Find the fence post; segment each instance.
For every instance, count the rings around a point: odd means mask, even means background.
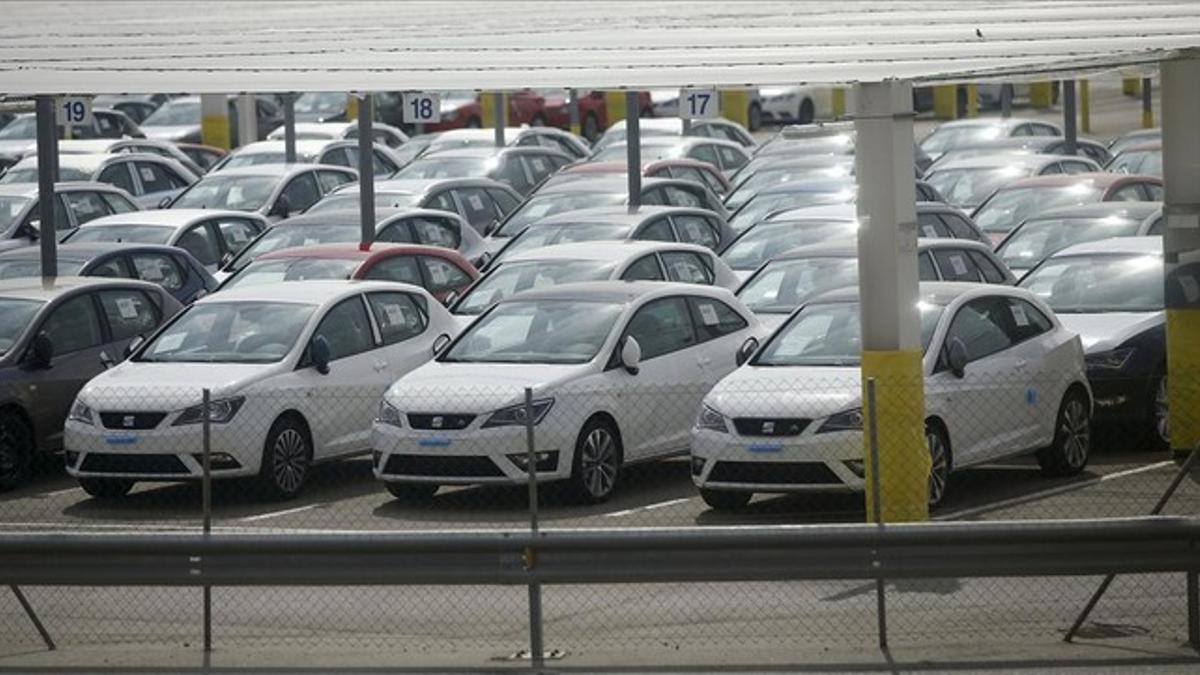
[[[210,415],[211,391],[207,388],[202,391],[202,489],[203,533],[206,537],[211,534],[211,449],[210,438],[211,428]],[[208,654],[212,649],[212,625],[211,586],[206,583],[203,587],[203,651]]]
[[[868,438],[869,460],[871,471],[871,499],[873,506],[874,521],[876,526],[883,527],[879,470],[876,415],[872,412],[868,419]],[[876,579],[877,611],[878,633],[879,645],[881,649],[887,649],[887,628],[886,605],[885,580],[881,573]],[[876,381],[873,377],[867,379],[867,404],[873,412],[876,408]]]
[[[537,536],[538,531],[538,489],[536,477],[537,463],[536,457],[532,389],[527,387],[524,391],[524,419],[526,430],[528,487],[531,535]],[[530,583],[528,589],[529,604],[530,646],[531,665],[536,671],[544,667],[543,629],[542,618],[541,587],[539,583]],[[527,570],[532,570],[536,565],[536,551],[531,547],[525,550],[525,565]]]

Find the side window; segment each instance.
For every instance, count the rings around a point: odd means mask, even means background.
[[[956,338],[962,341],[966,349],[968,362],[975,361],[1012,346],[1012,340],[1004,328],[1006,321],[1003,314],[1009,311],[1007,303],[1001,298],[981,298],[968,303],[959,310],[948,329],[947,342]]]
[[[160,285],[172,292],[181,289],[184,284],[184,275],[171,257],[161,253],[135,253],[130,255],[130,259],[136,272],[137,278],[142,280]]]
[[[695,345],[697,341],[687,302],[683,297],[658,299],[647,304],[637,311],[631,320],[626,333],[637,340],[641,349],[643,360],[647,360]]]
[[[189,252],[203,265],[207,266],[217,264],[220,259],[220,253],[217,244],[214,240],[209,229],[204,222],[191,227],[181,235],[174,245]]]
[[[258,235],[258,230],[250,222],[240,219],[232,218],[230,219],[222,219],[214,221],[223,243],[226,251],[232,254],[236,254]]]
[[[464,287],[471,282],[470,277],[451,262],[440,258],[429,256],[422,256],[421,260],[429,279],[429,289],[432,294]]]
[[[284,189],[281,196],[287,196],[292,213],[306,210],[322,197],[312,171],[295,176]]]
[[[380,330],[383,345],[395,344],[419,335],[424,332],[426,325],[425,316],[408,293],[377,292],[368,294],[368,301]]]
[[[168,191],[185,187],[188,183],[163,166],[152,162],[139,161],[134,163],[143,187],[144,193],[152,193]]]
[[[949,237],[950,233],[945,223],[934,213],[918,213],[918,233],[920,237],[937,238],[942,238]]]
[[[551,161],[550,156],[536,155],[530,155],[522,158],[529,175],[535,184],[539,182],[552,173],[558,168],[557,164]]]
[[[711,285],[714,280],[713,274],[709,266],[701,255],[691,252],[677,251],[661,253],[663,264],[667,271],[669,278],[673,281],[706,285]]]
[[[373,164],[373,174],[377,176],[387,176],[395,173],[398,168],[391,158],[377,150],[373,150],[374,161]]]
[[[1058,162],[1054,162],[1044,167],[1038,175],[1049,175],[1060,174],[1064,172],[1063,169],[1062,164]]]
[[[1030,135],[1045,137],[1052,137],[1061,135],[1057,129],[1051,126],[1038,123],[1031,123]]]
[[[675,237],[670,225],[669,220],[665,217],[654,221],[648,225],[644,226],[636,236],[637,239],[655,241],[675,241]]]
[[[962,218],[954,214],[944,213],[940,215],[941,219],[947,226],[951,232],[954,238],[958,238],[972,240],[978,240],[979,236],[969,223]]]
[[[1044,314],[1031,304],[1026,301],[1015,298],[1006,298],[1011,321],[1008,326],[1009,336],[1014,344],[1022,342],[1047,332],[1052,328],[1052,323]]]
[[[130,171],[130,163],[126,162],[117,162],[108,166],[102,170],[98,177],[98,182],[109,184],[122,189],[131,194],[137,194]]]
[[[1108,201],[1142,201],[1144,197],[1137,184],[1130,184],[1120,188],[1114,192]]]
[[[645,205],[665,205],[669,203],[662,187],[655,187],[643,191],[641,203]]]
[[[629,267],[623,274],[621,279],[625,281],[650,280],[657,281],[661,281],[665,280],[658,260],[656,254],[649,254],[640,258],[632,264]]]
[[[415,257],[410,255],[403,256],[393,256],[378,262],[369,269],[365,275],[365,279],[393,281],[413,284],[419,286],[425,285]]]
[[[415,234],[416,243],[426,245],[452,249],[457,249],[460,243],[460,234],[456,228],[441,220],[421,217],[410,220],[411,226]]]
[[[465,212],[464,217],[475,229],[482,231],[490,222],[496,218],[496,213],[486,193],[481,188],[466,188],[459,191],[458,196]]]
[[[1061,163],[1063,168],[1063,172],[1069,174],[1091,173],[1093,170],[1090,164],[1082,162],[1070,160],[1065,160]]]
[[[1017,127],[1012,131],[1011,136],[1016,137],[1022,137],[1029,136],[1033,135],[1032,129],[1029,124],[1022,124]]]
[[[331,361],[361,353],[374,348],[374,340],[370,323],[360,296],[356,295],[340,302],[330,310],[321,321],[314,334],[324,337],[329,343]]]
[[[1004,273],[997,267],[995,263],[981,252],[972,250],[967,252],[982,273],[984,280],[988,283],[1005,283],[1006,277]]]
[[[62,194],[67,202],[69,207],[75,216],[76,223],[82,224],[111,213],[106,203],[97,193],[88,191],[71,191]]]
[[[1164,197],[1164,189],[1161,185],[1150,183],[1143,184],[1149,201],[1163,201]]]
[[[714,147],[710,144],[702,144],[694,147],[688,154],[688,158],[706,162],[718,167],[720,166],[718,156]]]
[[[327,194],[342,185],[354,181],[354,178],[350,175],[335,171],[323,170],[318,170],[317,174],[322,192]]]
[[[947,281],[958,281],[977,282],[982,281],[978,270],[974,263],[962,249],[935,249],[933,254],[941,273],[943,279]]]
[[[522,165],[524,158],[510,155],[501,160],[498,172],[493,176],[498,180],[511,186],[519,192],[526,193],[534,187],[526,173],[525,169]]]
[[[97,193],[102,197],[113,213],[125,213],[138,210],[138,207],[124,196],[111,192],[102,192]]]
[[[722,168],[727,171],[738,169],[746,163],[747,159],[744,154],[732,148],[719,145],[718,150]],[[732,138],[729,140],[738,140]]]
[[[734,310],[718,300],[707,298],[689,297],[688,302],[701,342],[713,339],[748,328],[748,322]]]
[[[318,158],[318,163],[346,167],[352,167],[357,165],[357,153],[350,154],[345,147],[336,147],[326,151]]]
[[[921,252],[918,256],[918,269],[920,281],[935,281],[940,279],[930,254],[927,252]]]
[[[84,294],[71,299],[65,302],[52,312],[42,325],[40,331],[46,333],[52,342],[55,355],[69,353],[98,346],[102,343],[100,324],[90,295]]]
[[[698,208],[703,208],[704,204],[702,198],[697,194],[678,186],[673,185],[666,187],[665,193],[669,204],[674,206]]]
[[[490,188],[485,191],[493,200],[502,215],[506,215],[518,206],[521,202],[505,190]]]
[[[426,203],[423,206],[424,208],[447,211],[462,214],[456,204],[452,194],[449,190],[445,190],[432,195],[426,199]]]
[[[1157,217],[1148,230],[1148,235],[1162,235],[1164,230],[1165,222],[1165,218],[1162,216]]]
[[[61,193],[55,196],[54,207],[54,211],[55,221],[54,226],[55,230],[61,232],[71,230],[73,226],[64,203],[64,195],[68,193]],[[27,226],[36,223],[40,223],[40,216],[39,205],[35,202],[24,220],[23,224]]]
[[[416,243],[410,229],[408,221],[402,221],[387,226],[377,234],[376,240],[381,242],[400,243]]]
[[[702,171],[698,170],[702,183],[706,185],[716,194],[721,194],[727,189],[721,181],[714,173],[707,171]]]
[[[126,266],[125,262],[121,256],[113,256],[97,265],[93,266],[87,275],[92,276],[110,278],[131,278],[132,276]]]
[[[700,245],[715,250],[719,243],[719,234],[707,219],[698,215],[681,215],[671,217],[680,241]]]
[[[158,309],[143,292],[135,290],[104,290],[97,293],[109,326],[113,341],[126,340],[138,335],[145,335],[154,330],[159,321]]]

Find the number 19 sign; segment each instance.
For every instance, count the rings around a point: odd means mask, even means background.
[[[57,118],[56,122],[60,126],[86,125],[92,123],[92,109],[90,97],[72,96],[64,96],[57,99],[56,106]]]
[[[413,93],[405,93],[403,97],[403,121],[406,123],[421,124],[441,121],[440,100],[439,94],[435,93],[417,92]]]
[[[718,94],[715,89],[683,88],[679,94],[679,116],[685,119],[714,118],[719,116],[719,103]]]

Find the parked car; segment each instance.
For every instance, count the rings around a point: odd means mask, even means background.
[[[676,116],[639,120],[639,130],[643,143],[651,138],[690,136],[734,142],[748,151],[756,147],[757,143],[749,132],[739,124],[724,118],[713,118],[692,120],[685,133],[683,120]],[[593,145],[594,151],[604,150],[614,144],[625,142],[627,121],[622,119],[607,127],[606,131]]]
[[[93,108],[93,122],[87,125],[72,125],[70,139],[117,138],[145,138],[143,131],[125,114],[111,109]],[[24,153],[32,143],[36,142],[36,116],[31,113],[17,115],[10,123],[0,128],[0,153]],[[59,126],[59,137],[64,138],[63,128]]]
[[[172,209],[226,209],[255,213],[275,221],[306,211],[323,197],[343,185],[358,181],[357,171],[343,167],[318,164],[265,164],[210,172],[178,196],[167,208]]]
[[[296,141],[296,163],[304,163],[340,166],[357,170],[359,158],[358,143],[353,140],[333,140],[316,139]],[[266,140],[243,145],[230,153],[209,170],[213,173],[229,169],[268,164],[285,164],[284,141]],[[373,147],[373,171],[375,176],[390,176],[400,167],[400,163],[387,146],[377,143]]]
[[[59,154],[105,154],[125,152],[158,155],[178,162],[195,176],[202,176],[207,170],[197,163],[177,145],[169,142],[144,139],[92,139],[88,140],[63,140],[58,143]],[[25,156],[36,156],[36,144],[26,151]]]
[[[1154,202],[1099,202],[1051,209],[1025,220],[1008,234],[996,248],[996,252],[1014,272],[1024,273],[1057,251],[1074,245],[1115,237],[1148,236],[1161,211],[1161,204]]]
[[[163,94],[131,95],[103,95],[95,96],[92,100],[92,106],[97,107],[111,109],[122,112],[134,122],[139,124],[162,105],[169,97]]]
[[[1020,285],[1044,301],[1067,329],[1077,332],[1082,340],[1089,381],[1094,392],[1096,421],[1111,426],[1118,424],[1132,425],[1155,448],[1168,448],[1167,390],[1162,239],[1157,237],[1119,237],[1075,245],[1062,249],[1040,263],[1022,279]]]
[[[1055,136],[1017,136],[966,142],[940,154],[937,162],[932,162],[927,171],[936,168],[949,161],[995,154],[1030,154],[1069,155],[1066,138]],[[1103,166],[1111,160],[1112,155],[1104,144],[1094,140],[1083,138],[1076,138],[1076,156],[1085,157]]]
[[[460,129],[479,129],[482,125],[482,107],[480,101],[481,94],[470,90],[440,91],[440,121],[422,125],[426,132],[437,132]],[[538,126],[545,126],[544,100],[540,94],[532,90],[520,90],[507,94],[508,108],[505,117],[506,124],[517,126],[523,125]]]
[[[951,471],[1035,450],[1042,469],[1051,475],[1074,475],[1085,467],[1089,457],[1092,402],[1079,338],[1060,324],[1048,306],[1024,289],[998,285],[922,282],[919,309],[924,382],[925,438],[931,458],[928,497],[931,508],[943,503]],[[860,314],[856,287],[831,292],[805,304],[766,340],[744,367],[722,380],[706,397],[691,434],[692,477],[706,503],[719,510],[743,507],[755,493],[862,491],[864,475]]]
[[[0,374],[0,464],[0,491],[10,490],[27,480],[34,455],[57,452],[62,448],[63,427],[77,392],[92,378],[123,358],[126,347],[137,335],[147,335],[180,309],[180,304],[158,285],[126,279],[59,277],[52,280],[24,278],[0,281]]]
[[[727,178],[711,163],[685,158],[643,162],[642,173],[643,177],[685,179],[705,185],[714,193],[720,196],[729,193],[730,184]],[[604,162],[590,161],[565,166],[543,183],[542,188],[564,183],[588,180],[607,174],[627,174],[628,166],[627,162],[613,161]]]
[[[132,196],[122,190],[106,184],[82,182],[61,182],[55,184],[56,197],[54,231],[59,239],[64,239],[82,224],[107,215],[132,212],[140,209]],[[19,183],[8,185],[0,185],[0,251],[31,245],[36,242],[41,232],[38,184]]]
[[[769,163],[762,164],[750,171],[738,172],[737,182],[725,197],[725,205],[732,210],[736,210],[753,198],[760,192],[778,185],[802,180],[851,178],[856,174],[852,155],[833,155],[823,154],[793,158],[783,156]]]
[[[374,187],[376,208],[415,208],[448,211],[460,217],[479,233],[486,231],[514,210],[521,202],[521,195],[505,184],[486,178],[452,178],[454,179],[390,180],[377,182]],[[315,213],[330,210],[359,209],[358,185],[348,185],[327,196],[309,211]]]
[[[782,211],[822,205],[851,204],[856,200],[857,187],[853,179],[843,178],[813,178],[774,185],[761,191],[741,205],[729,218],[730,227],[739,234]]]
[[[343,122],[297,122],[294,127],[296,140],[349,140],[358,138],[358,126],[356,121]],[[397,127],[375,121],[372,125],[373,141],[393,149],[403,146],[409,139],[408,135]],[[266,140],[285,140],[285,128],[280,125],[266,136]]]
[[[1128,132],[1116,138],[1109,144],[1108,149],[1114,156],[1119,154],[1127,148],[1136,145],[1153,142],[1161,142],[1162,136],[1162,132],[1161,128],[1151,128],[1149,129],[1139,129]]]
[[[557,286],[518,294],[493,306],[443,349],[434,360],[397,381],[386,393],[372,434],[375,474],[398,499],[429,500],[441,485],[522,484],[528,480],[524,425],[520,422],[525,386],[533,389],[533,420],[537,426],[534,470],[538,481],[566,481],[581,502],[603,502],[618,486],[624,465],[686,452],[689,425],[704,394],[713,383],[735,368],[739,350],[749,350],[760,330],[756,320],[726,289],[692,284],[606,281]]]
[[[173,144],[177,147],[197,165],[207,172],[224,157],[229,153],[224,149],[200,144],[177,142]]]
[[[610,125],[608,117],[608,106],[605,92],[593,90],[578,92],[579,125],[582,136],[590,142],[595,142]],[[564,129],[570,127],[570,112],[567,91],[563,89],[541,89],[536,91],[543,97],[543,111],[547,125]],[[653,109],[649,91],[637,91],[642,118],[648,117]]]
[[[212,403],[209,412],[213,478],[256,476],[266,495],[285,499],[301,493],[313,464],[369,451],[370,428],[381,395],[393,381],[432,357],[435,340],[456,330],[446,310],[420,287],[372,281],[316,281],[307,283],[254,286],[214,294],[192,304],[149,340],[137,346],[128,360],[91,380],[75,399],[65,433],[66,469],[90,495],[106,499],[124,496],[137,481],[175,481],[200,478],[202,471],[196,453],[202,430],[202,389],[211,389]]]
[[[651,161],[686,158],[710,163],[728,177],[750,161],[750,156],[744,148],[736,142],[717,139],[691,137],[659,136],[650,136],[642,139],[640,146],[642,161]],[[611,143],[595,151],[591,157],[591,161],[620,161],[627,157],[627,144],[623,141]]]
[[[160,245],[103,242],[99,243],[70,243],[57,246],[57,277],[97,277],[139,279],[161,286],[178,301],[185,305],[217,288],[217,282],[198,260],[186,251],[176,247]],[[41,253],[39,247],[25,247],[0,253],[0,279],[12,279],[42,276]]]
[[[923,178],[943,195],[948,203],[963,209],[973,209],[977,207],[998,189],[1021,178],[1059,174],[1076,174],[1100,172],[1102,167],[1088,158],[1065,155],[1031,154],[1008,154],[991,154],[937,163]]]
[[[438,151],[431,150],[399,170],[393,178],[397,180],[424,180],[450,178],[489,178],[508,185],[522,196],[527,195],[544,180],[562,167],[573,162],[571,157],[555,149],[538,147],[469,147],[461,149]]]
[[[558,128],[540,126],[530,127],[505,127],[505,147],[542,147],[559,151],[575,160],[586,158],[591,153],[591,147],[582,139]],[[427,152],[439,152],[468,148],[495,147],[495,129],[466,128],[446,131],[434,135],[429,144]]]
[[[201,98],[197,96],[184,96],[167,101],[140,125],[148,138],[183,143],[201,143]],[[256,137],[252,139],[240,139],[237,121],[237,96],[229,95],[227,99],[227,114],[229,121],[229,136],[232,147],[261,139],[282,123],[282,111],[272,97],[255,95],[256,117]]]
[[[933,161],[937,161],[941,153],[960,146],[988,140],[1009,137],[1034,136],[1059,137],[1063,136],[1062,128],[1056,124],[1036,119],[1013,117],[985,117],[951,121],[942,123],[935,128],[920,141],[919,146]]]
[[[117,153],[113,154],[63,154],[57,159],[60,179],[66,181],[91,181],[115,186],[134,196],[135,201],[143,208],[154,208],[173,198],[197,181],[198,177],[177,161],[157,155],[138,153]],[[27,157],[10,168],[0,179],[0,183],[38,183],[37,157]]]
[[[115,215],[91,220],[63,240],[73,244],[105,242],[152,244],[174,246],[185,250],[210,272],[229,261],[270,225],[262,216],[236,211],[209,209],[168,209]]]
[[[1139,144],[1127,146],[1107,164],[1104,170],[1115,173],[1149,175],[1163,177],[1162,152],[1161,140]]]
[[[817,119],[833,118],[832,97],[829,89],[800,85],[764,87],[758,89],[755,102],[759,106],[762,124],[811,124]]]
[[[296,121],[303,124],[322,123],[356,123],[349,118],[348,109],[349,94],[338,92],[307,92],[296,98],[293,104]],[[372,92],[374,119],[392,126],[400,126],[403,118],[402,93],[392,91]]]

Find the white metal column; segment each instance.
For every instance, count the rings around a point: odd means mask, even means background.
[[[239,94],[237,105],[238,145],[245,145],[258,140],[257,114],[255,102],[256,98],[253,94]]]

